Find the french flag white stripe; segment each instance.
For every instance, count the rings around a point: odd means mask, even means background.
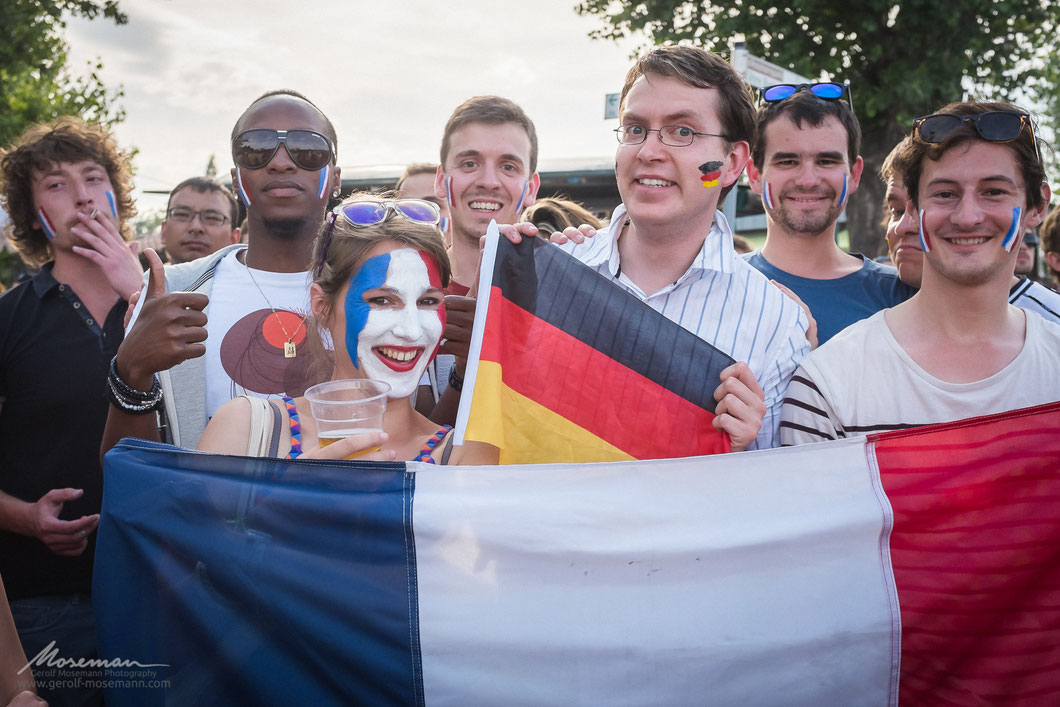
[[[863,437],[825,445],[741,453],[737,465],[727,455],[655,462],[568,466],[554,465],[441,469],[415,463],[414,522],[423,682],[428,704],[623,705],[677,704],[896,705],[900,624],[894,582],[886,549],[892,516]]]

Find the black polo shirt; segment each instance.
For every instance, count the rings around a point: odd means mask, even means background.
[[[54,488],[83,488],[83,497],[64,505],[59,518],[67,521],[100,511],[102,493],[102,474],[99,451],[109,405],[104,393],[109,364],[123,337],[123,320],[128,304],[119,298],[103,323],[96,322],[71,287],[53,279],[50,262],[38,275],[0,297],[0,461],[0,491],[32,503]],[[96,534],[92,533],[86,552],[74,558],[53,554],[39,539],[0,531],[0,571],[10,600],[55,594],[90,593]]]

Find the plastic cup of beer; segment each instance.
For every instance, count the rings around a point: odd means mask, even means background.
[[[305,391],[305,397],[308,401],[316,424],[319,446],[324,447],[350,436],[382,431],[387,399],[391,389],[388,383],[367,379],[346,379],[330,381],[313,386]],[[347,458],[353,458],[379,450],[379,445],[355,453]]]

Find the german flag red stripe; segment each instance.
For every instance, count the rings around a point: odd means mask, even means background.
[[[486,327],[493,335],[485,338],[480,360],[500,362],[505,385],[638,459],[676,457],[728,451],[727,437],[717,434],[712,425],[713,413],[652,382],[643,376],[505,299],[498,288],[493,288]]]

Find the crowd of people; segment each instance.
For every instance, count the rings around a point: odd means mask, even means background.
[[[457,464],[497,463],[495,447],[451,444],[471,336],[481,238],[492,219],[510,240],[543,235],[600,275],[736,360],[718,380],[716,425],[738,451],[825,440],[977,416],[1060,400],[1060,295],[1019,272],[1029,232],[1055,275],[1060,265],[1060,218],[1047,214],[1050,195],[1031,116],[1008,103],[960,102],[917,120],[884,165],[891,268],[836,245],[836,221],[864,178],[860,127],[841,83],[775,86],[757,98],[725,59],[695,47],[663,47],[636,60],[622,87],[615,170],[622,202],[604,224],[572,202],[539,198],[538,141],[533,122],[517,104],[497,96],[473,97],[456,108],[442,131],[439,165],[412,164],[392,195],[354,194],[340,200],[339,139],[330,120],[307,97],[290,90],[271,90],[250,104],[232,128],[232,191],[211,179],[190,178],[172,190],[162,230],[167,264],[152,250],[144,254],[147,272],[130,246],[131,178],[119,148],[102,128],[68,117],[30,128],[0,158],[0,198],[11,217],[10,241],[37,274],[0,298],[0,570],[14,622],[0,606],[0,645],[18,644],[30,659],[54,645],[68,658],[96,657],[90,584],[103,486],[101,455],[127,436],[230,454],[337,459],[378,446],[367,458]],[[320,446],[303,394],[314,382],[350,378],[382,379],[392,387],[382,432]],[[766,210],[767,232],[762,248],[744,255],[719,205],[745,171]],[[0,660],[0,700],[35,700],[27,672],[15,677]],[[98,704],[99,693],[57,690],[44,695],[54,704]]]

